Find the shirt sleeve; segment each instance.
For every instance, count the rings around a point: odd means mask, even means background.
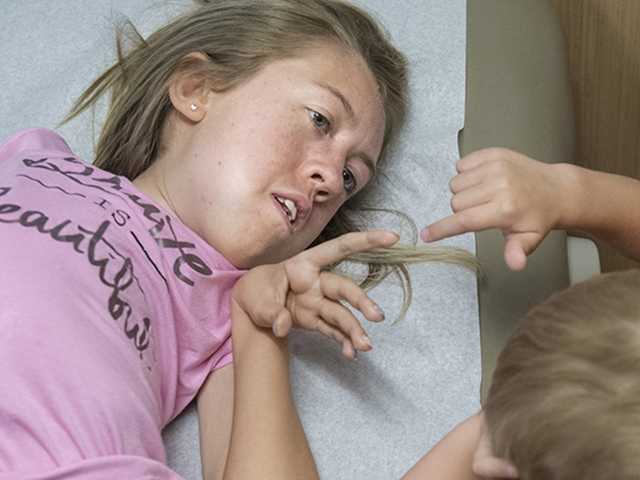
[[[233,362],[232,343],[231,337],[229,337],[222,345],[214,357],[211,366],[211,372],[226,366]]]
[[[42,128],[35,128],[20,131],[16,133],[0,145],[0,161],[14,156],[22,152],[31,151],[53,152],[60,153],[64,155],[74,155],[69,146],[59,134],[51,130]]]

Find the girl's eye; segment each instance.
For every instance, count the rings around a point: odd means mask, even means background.
[[[325,116],[314,110],[310,110],[309,113],[312,121],[315,127],[321,130],[326,134],[329,130],[331,125],[329,120]]]
[[[357,186],[357,181],[354,174],[349,168],[345,168],[342,173],[343,179],[343,183],[345,191],[349,196],[356,190]]]

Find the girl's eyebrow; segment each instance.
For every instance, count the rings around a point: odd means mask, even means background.
[[[320,82],[313,82],[318,86],[326,90],[339,99],[345,110],[350,118],[354,118],[355,114],[351,105],[347,99],[340,91],[340,90],[328,84]],[[371,178],[375,177],[376,173],[376,165],[369,155],[363,152],[358,152],[355,156],[359,157],[368,168]]]
[[[348,115],[351,118],[355,117],[354,111],[351,105],[344,95],[336,88],[330,85],[324,83],[318,82],[313,82],[318,86],[330,92],[334,96],[339,99]]]

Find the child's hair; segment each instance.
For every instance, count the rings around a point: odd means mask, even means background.
[[[497,456],[510,460],[518,468],[521,479],[569,480],[638,479],[640,470],[640,269],[603,275],[560,292],[530,311],[500,354],[484,408],[488,430]]]
[[[188,72],[206,77],[209,87],[217,91],[225,91],[249,79],[269,62],[294,56],[308,47],[323,44],[335,44],[361,56],[376,79],[384,106],[386,121],[381,160],[397,136],[406,116],[408,89],[407,59],[390,43],[384,31],[373,18],[360,8],[339,0],[217,0],[196,2],[201,6],[176,19],[144,39],[129,21],[117,31],[117,62],[92,83],[76,102],[62,123],[69,121],[91,106],[108,90],[111,94],[111,102],[96,148],[95,165],[107,171],[133,179],[147,169],[163,149],[161,141],[162,128],[171,109],[168,87],[173,76],[178,72]],[[405,288],[405,310],[411,296],[409,277],[402,259],[392,258],[384,251],[367,260],[373,285],[391,271],[399,275]],[[467,266],[476,270],[477,265],[469,254],[455,249],[446,250],[452,255],[424,248],[413,248],[412,255],[424,261],[443,261]],[[322,242],[361,228],[351,220],[347,209],[342,208],[334,217],[315,242]],[[124,37],[134,39],[134,45],[126,51]],[[207,58],[206,62],[188,54],[199,51]]]

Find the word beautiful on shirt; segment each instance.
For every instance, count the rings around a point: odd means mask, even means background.
[[[94,229],[68,219],[54,221],[46,212],[34,209],[27,209],[16,203],[1,203],[10,193],[13,187],[0,187],[0,223],[20,225],[25,228],[31,228],[57,242],[69,244],[76,253],[84,255],[89,264],[97,268],[99,281],[111,290],[106,305],[110,316],[115,322],[123,319],[121,324],[126,337],[131,341],[142,358],[150,343],[151,320],[147,317],[137,318],[132,306],[123,295],[135,281],[144,298],[144,292],[135,275],[131,258],[125,256],[108,241],[110,229],[125,227],[131,217],[126,211],[113,208],[108,198],[124,195],[141,211],[144,218],[149,221],[148,232],[160,248],[174,252],[173,273],[178,280],[189,287],[194,286],[193,273],[208,277],[213,273],[209,266],[194,252],[195,244],[177,238],[169,216],[154,205],[145,201],[138,195],[125,189],[122,184],[122,178],[92,167],[73,157],[63,158],[62,167],[49,159],[22,159],[23,164],[35,172],[39,169],[59,175],[82,187],[97,190],[107,196],[94,203],[110,213],[111,220],[104,220]],[[70,192],[59,185],[51,185],[29,175],[18,174],[44,188],[55,190],[69,196],[88,197],[80,192]],[[166,278],[151,258],[134,232],[130,230],[131,234],[157,272],[166,283]]]

